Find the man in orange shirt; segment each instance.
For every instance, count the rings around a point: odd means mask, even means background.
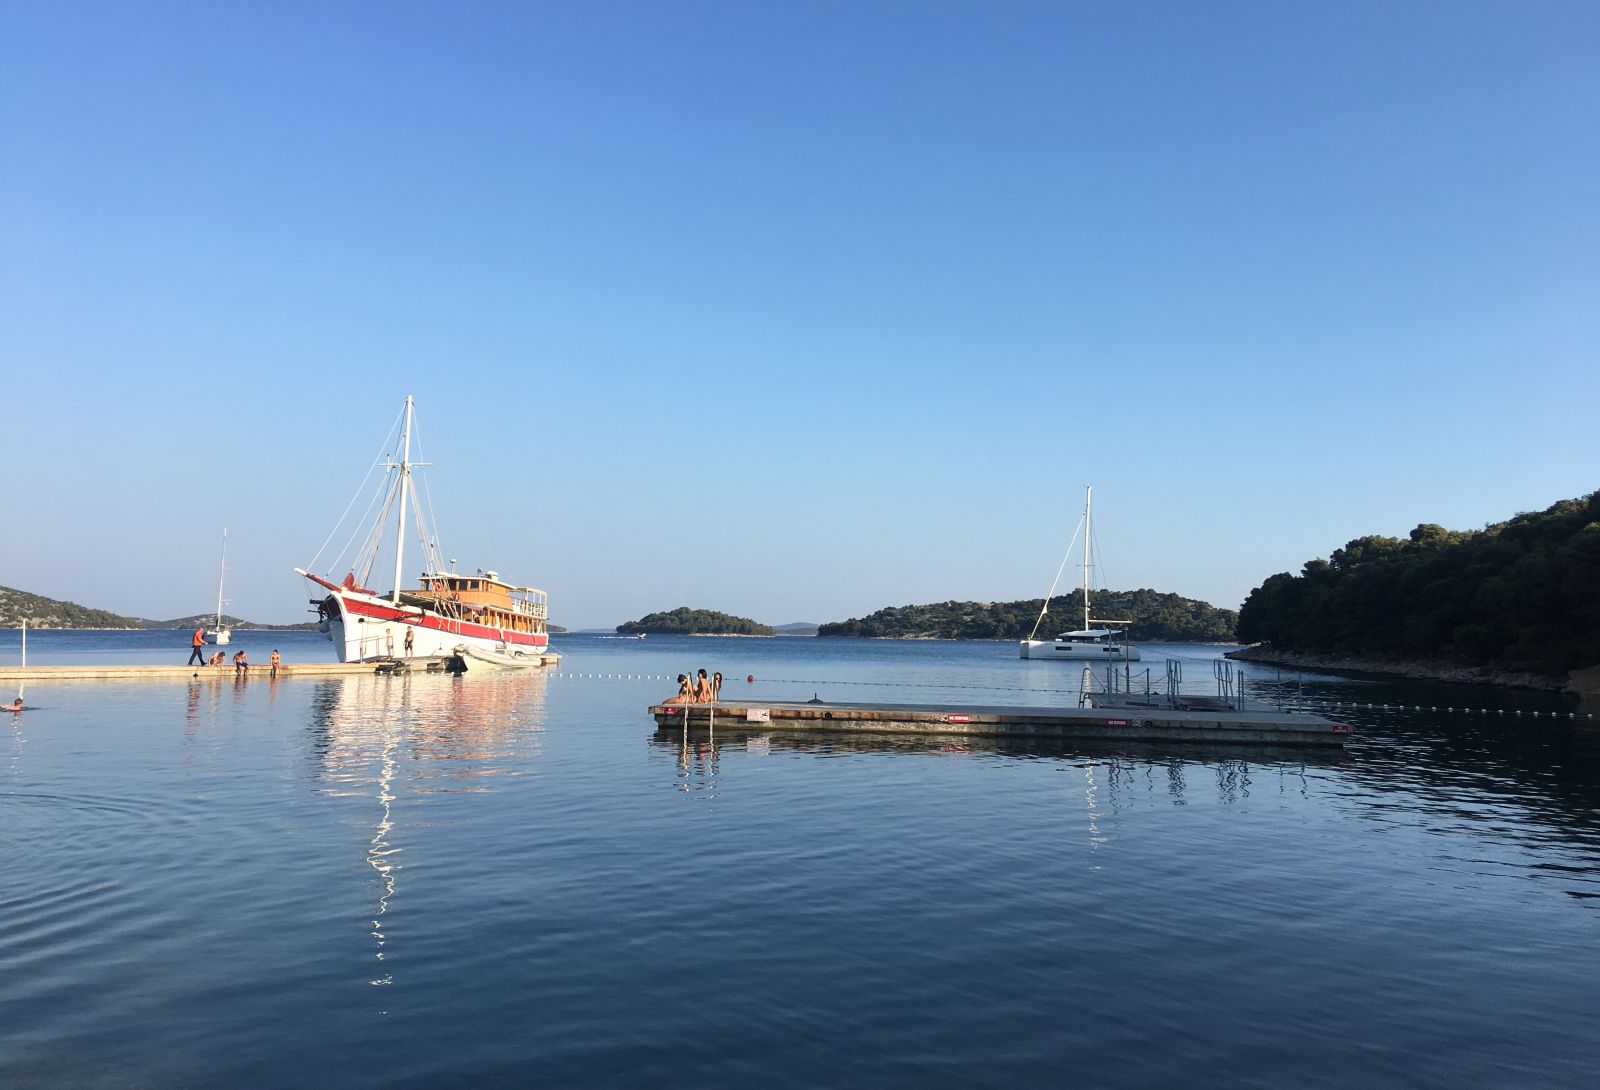
[[[195,630],[192,639],[192,651],[187,665],[205,665],[205,658],[202,651],[206,629],[203,625]]]

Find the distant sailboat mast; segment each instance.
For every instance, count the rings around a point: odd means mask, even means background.
[[[213,640],[216,645],[223,645],[229,643],[231,639],[231,631],[223,625],[223,614],[227,531],[226,526],[223,531],[221,555],[219,562],[219,581],[215,623],[213,631]]]

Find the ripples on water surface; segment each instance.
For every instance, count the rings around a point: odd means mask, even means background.
[[[520,1085],[644,1086],[1594,1085],[1595,931],[1600,919],[1600,787],[1593,721],[1548,719],[1574,707],[1553,696],[1271,675],[1282,699],[1509,708],[1510,715],[1347,710],[1359,733],[1345,753],[1131,748],[717,731],[714,738],[657,730],[642,709],[673,687],[651,677],[703,666],[727,673],[730,696],[1048,704],[1077,683],[1069,668],[1018,660],[1011,645],[792,640],[568,640],[560,672],[491,676],[29,686],[30,711],[0,727],[0,1085]],[[303,660],[326,652],[306,636],[249,636]],[[1210,678],[1210,651],[1187,648],[1186,676]]]

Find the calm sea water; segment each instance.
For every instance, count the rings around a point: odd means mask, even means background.
[[[1074,670],[1020,660],[1006,643],[563,637],[559,670],[501,675],[29,685],[27,712],[0,725],[0,1086],[1262,1086],[1593,1086],[1599,1065],[1600,759],[1596,722],[1561,696],[1260,673],[1261,693],[1287,703],[1340,710],[1358,732],[1342,754],[816,737],[735,728],[685,737],[643,714],[684,669],[722,670],[731,696],[1045,704],[1075,697]],[[186,633],[29,633],[29,662],[185,660]],[[327,656],[315,634],[238,634],[253,660],[280,646],[290,662]],[[1209,687],[1215,648],[1147,649],[1148,666],[1179,654],[1191,689]],[[16,633],[0,636],[0,663],[16,663]]]

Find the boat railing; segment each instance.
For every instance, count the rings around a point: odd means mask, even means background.
[[[543,600],[513,599],[513,605],[514,611],[537,619],[544,619],[547,614],[547,603]]]

